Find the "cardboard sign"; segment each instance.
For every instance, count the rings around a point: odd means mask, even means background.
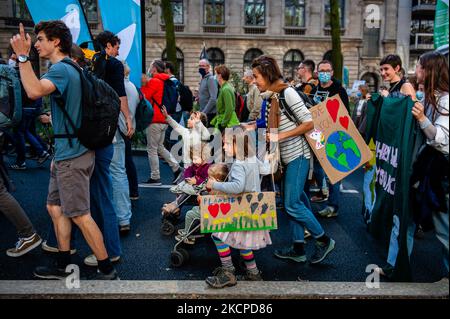
[[[370,150],[354,124],[339,96],[338,94],[309,109],[313,116],[314,130],[307,133],[305,135],[312,149],[332,184],[338,182],[370,160],[372,157]]]
[[[260,193],[246,193],[238,195],[213,195],[201,196],[200,204],[201,222],[201,233],[225,232],[265,230],[277,229],[277,222],[275,192],[262,192]]]

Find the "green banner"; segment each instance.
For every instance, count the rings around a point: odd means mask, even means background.
[[[436,9],[435,21],[434,26],[434,47],[435,49],[439,48],[444,45],[448,45],[449,43],[449,0],[437,0]]]

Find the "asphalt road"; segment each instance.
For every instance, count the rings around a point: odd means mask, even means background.
[[[290,235],[286,217],[283,212],[279,212],[279,229],[271,232],[273,245],[255,253],[258,266],[263,272],[264,280],[287,281],[300,279],[314,281],[366,281],[366,266],[370,264],[384,265],[386,250],[384,246],[374,240],[367,231],[361,216],[362,194],[343,193],[341,197],[341,205],[339,217],[332,219],[319,219],[326,231],[336,242],[336,248],[322,264],[315,266],[280,260],[273,257],[273,250],[290,244]],[[160,231],[161,220],[160,209],[163,203],[173,200],[173,195],[165,188],[140,188],[140,199],[133,204],[132,230],[129,236],[122,238],[123,252],[122,261],[116,265],[122,280],[203,280],[220,262],[211,239],[207,237],[199,240],[189,251],[191,257],[189,262],[181,268],[171,268],[169,257],[175,243],[173,237],[163,236]],[[41,236],[45,238],[51,222],[45,207],[49,175],[49,161],[42,167],[38,167],[29,159],[27,171],[10,171],[18,190],[14,194],[28,214]],[[28,280],[33,279],[32,271],[35,266],[52,262],[53,257],[39,248],[20,258],[11,258],[5,255],[6,249],[12,247],[17,239],[13,226],[0,213],[0,280]],[[431,231],[422,240],[416,240],[412,257],[413,278],[415,282],[432,282],[440,280],[445,274],[441,256],[441,247]],[[140,181],[145,181],[149,175],[148,158],[143,155],[135,155],[135,160]],[[344,188],[361,190],[363,172],[357,171],[344,181]],[[82,238],[78,238],[73,245],[79,250],[72,260],[82,265],[82,259],[89,254],[89,249]],[[168,165],[161,164],[162,183],[168,185],[173,178]],[[95,270],[87,266],[81,266],[82,274],[90,275]],[[314,242],[310,240],[307,244],[307,255],[311,256]],[[319,205],[314,205],[315,210],[320,209]],[[5,160],[12,161],[12,157]]]

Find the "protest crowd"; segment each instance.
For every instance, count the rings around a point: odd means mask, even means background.
[[[449,242],[448,226],[449,81],[448,62],[442,54],[435,52],[425,53],[418,59],[414,78],[402,76],[402,62],[398,55],[386,55],[379,63],[381,75],[388,86],[377,92],[370,92],[368,86],[360,85],[356,94],[350,97],[340,81],[334,77],[332,61],[303,60],[297,67],[298,82],[284,78],[275,59],[265,54],[255,58],[250,68],[240,74],[248,89],[243,96],[232,85],[230,67],[223,65],[212,66],[205,55],[198,62],[199,84],[197,90],[192,90],[175,77],[175,65],[155,59],[143,75],[139,89],[129,80],[130,66],[118,59],[121,42],[116,34],[105,30],[96,36],[94,57],[87,57],[86,50],[73,44],[70,31],[62,21],[53,20],[39,22],[34,29],[35,41],[21,29],[11,40],[11,55],[0,65],[2,74],[14,80],[17,90],[9,92],[6,100],[20,101],[21,117],[19,122],[1,118],[0,210],[17,230],[18,242],[5,253],[12,258],[18,258],[39,247],[57,256],[55,266],[35,266],[34,275],[42,279],[65,279],[70,273],[66,270],[78,248],[73,246],[73,236],[82,236],[92,251],[83,262],[98,269],[96,280],[114,280],[120,277],[113,264],[122,260],[121,238],[132,230],[132,201],[140,200],[139,186],[161,186],[161,160],[173,171],[173,184],[169,191],[175,199],[154,212],[162,215],[162,230],[173,235],[179,245],[193,245],[214,214],[205,217],[203,204],[206,198],[234,197],[241,203],[243,194],[275,194],[276,214],[285,214],[289,220],[292,244],[287,247],[273,247],[273,257],[300,263],[321,264],[340,245],[322,227],[321,218],[338,218],[342,199],[340,193],[342,178],[335,181],[317,152],[329,150],[313,117],[313,108],[324,104],[336,124],[339,115],[331,112],[327,102],[336,97],[351,119],[349,124],[342,115],[339,119],[344,127],[355,127],[371,159],[340,172],[350,173],[357,169],[364,170],[362,217],[375,238],[385,241],[388,248],[385,265],[375,270],[387,280],[410,280],[409,259],[417,232],[433,230],[442,247],[442,259],[448,275]],[[258,267],[253,251],[269,248],[277,232],[267,227],[241,227],[233,229],[215,227],[204,235],[217,247],[217,266],[205,280],[213,288],[232,286],[241,280],[260,281],[265,277]],[[34,227],[18,200],[14,198],[8,170],[28,171],[27,160],[43,165],[51,160],[47,202],[50,230],[45,239],[39,235],[45,231]],[[136,170],[132,154],[132,139],[138,132],[145,137],[150,176]],[[49,70],[39,78],[28,60],[32,44],[37,49],[40,58],[49,60]],[[246,270],[240,277],[231,257],[232,249],[238,250]],[[36,131],[36,122],[53,131],[51,140],[43,141]],[[350,158],[337,157],[335,167],[350,166]],[[337,141],[351,148],[351,140],[342,134]],[[43,113],[43,101],[48,97],[50,101],[51,111]],[[311,257],[306,254],[306,237],[314,248]],[[327,203],[323,209],[315,212],[310,203]],[[180,217],[185,221],[178,230],[171,228]],[[270,207],[262,205],[261,217],[269,215]],[[15,159],[12,163],[3,162],[3,153]],[[88,107],[96,104],[95,115]],[[173,259],[180,258],[175,248]],[[388,116],[395,113],[395,123]],[[28,159],[26,141],[29,145]]]

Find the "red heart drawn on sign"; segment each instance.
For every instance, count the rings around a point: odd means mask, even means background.
[[[332,118],[334,123],[336,123],[338,113],[340,106],[340,104],[338,100],[329,100],[326,105],[328,112]]]
[[[216,218],[219,212],[219,205],[217,204],[215,204],[213,205],[208,206],[208,211],[210,212],[211,216],[215,218],[215,216]]]
[[[230,211],[231,207],[230,203],[221,203],[220,206],[220,210],[222,211],[223,215],[225,215]]]
[[[347,130],[348,130],[349,123],[349,119],[348,116],[343,116],[345,117],[340,117],[339,120],[340,124]]]

